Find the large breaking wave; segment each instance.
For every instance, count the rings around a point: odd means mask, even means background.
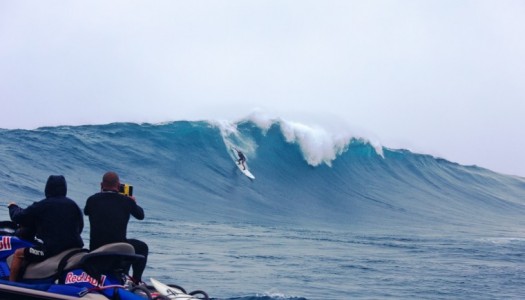
[[[68,182],[69,195],[83,206],[85,199],[97,190],[102,174],[108,170],[118,171],[122,180],[135,186],[135,194],[150,216],[167,216],[182,220],[212,221],[311,227],[351,228],[454,229],[461,228],[465,230],[477,225],[489,230],[504,225],[523,224],[525,179],[496,173],[476,166],[464,166],[436,157],[383,147],[362,137],[328,132],[323,129],[281,120],[258,119],[254,117],[237,123],[224,122],[180,121],[162,124],[119,123],[100,125],[45,127],[34,130],[0,130],[0,197],[6,201],[13,200],[26,205],[43,197],[43,185],[49,174],[64,174]],[[239,172],[229,154],[231,146],[241,148],[247,156],[249,166],[256,179],[251,181]]]

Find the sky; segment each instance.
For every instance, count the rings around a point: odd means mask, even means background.
[[[241,119],[255,110],[261,110],[282,118],[305,123],[330,123],[332,130],[360,129],[367,132],[385,146],[438,156],[461,164],[481,166],[498,172],[525,177],[525,141],[522,133],[525,123],[525,1],[499,0],[413,0],[311,1],[307,0],[141,1],[56,1],[0,0],[0,129],[32,129],[42,126],[96,124],[115,122],[160,122],[180,120]]]

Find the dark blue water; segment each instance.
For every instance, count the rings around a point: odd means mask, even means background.
[[[146,221],[131,221],[129,236],[142,239],[150,245],[151,255],[145,276],[184,286],[188,290],[203,289],[216,299],[518,299],[525,295],[525,179],[496,173],[476,166],[464,166],[442,159],[410,152],[373,146],[363,139],[327,139],[317,133],[279,122],[262,127],[250,122],[234,124],[199,122],[174,122],[161,125],[118,124],[43,128],[35,130],[0,130],[0,197],[4,202],[15,201],[24,206],[42,198],[45,181],[50,174],[64,174],[68,182],[69,194],[82,208],[88,196],[98,191],[102,174],[108,170],[118,171],[122,181],[132,184],[138,201],[146,211]],[[229,149],[233,144],[244,151],[255,180],[248,179],[235,166]],[[8,219],[7,209],[1,209],[2,219]],[[87,227],[83,235],[86,242],[89,235]]]

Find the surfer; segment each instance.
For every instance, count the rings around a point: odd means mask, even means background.
[[[132,265],[133,271],[132,281],[136,284],[142,283],[142,275],[145,269],[149,250],[147,244],[142,241],[135,239],[128,239],[126,236],[127,226],[131,215],[139,220],[143,220],[145,216],[143,208],[138,205],[134,196],[127,196],[119,193],[120,183],[119,176],[114,172],[108,172],[103,175],[101,186],[101,191],[89,197],[86,202],[84,210],[84,214],[89,216],[90,226],[90,251],[107,244],[119,242],[125,242],[130,244],[135,248],[135,253],[144,256],[144,260],[135,261]]]
[[[237,154],[239,158],[237,161],[237,164],[241,165],[242,163],[243,169],[244,170],[246,170],[245,163],[246,159],[245,155],[240,151],[241,150],[235,149],[237,152]]]
[[[84,224],[81,210],[75,202],[66,196],[67,192],[67,186],[64,176],[60,175],[50,175],[47,181],[45,189],[45,199],[34,203],[25,209],[20,208],[16,203],[11,202],[8,207],[11,220],[23,226],[27,226],[35,229],[36,233],[36,239],[42,242],[27,248],[20,248],[15,251],[10,268],[9,280],[14,282],[18,280],[22,272],[23,264],[31,262],[40,262],[65,250],[73,248],[81,248],[84,246],[81,236]]]

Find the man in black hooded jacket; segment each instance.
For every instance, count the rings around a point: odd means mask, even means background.
[[[16,249],[10,269],[9,281],[16,281],[20,275],[20,271],[24,263],[37,262],[42,261],[63,251],[72,248],[83,248],[83,242],[81,236],[84,224],[82,212],[77,204],[72,200],[66,196],[67,192],[67,185],[64,176],[60,175],[50,175],[47,181],[45,189],[45,199],[34,203],[25,209],[20,208],[16,203],[12,202],[8,205],[11,220],[22,226],[32,227],[36,232],[36,240],[42,242],[28,248]]]

